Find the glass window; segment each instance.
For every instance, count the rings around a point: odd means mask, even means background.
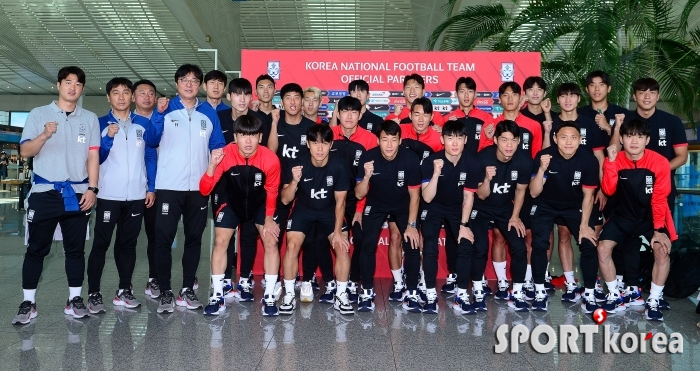
[[[19,127],[23,127],[25,126],[25,122],[28,116],[29,112],[24,112],[16,111],[18,112],[12,111],[14,112],[10,112],[10,126]]]
[[[9,125],[9,112],[7,111],[0,111],[0,125]]]

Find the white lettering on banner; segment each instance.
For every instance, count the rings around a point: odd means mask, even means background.
[[[475,71],[475,64],[473,63],[448,63],[450,62],[446,63],[448,68],[448,71],[467,71],[471,72]]]

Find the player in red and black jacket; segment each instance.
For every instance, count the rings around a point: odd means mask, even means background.
[[[225,267],[227,262],[227,250],[235,229],[240,223],[253,219],[260,235],[265,249],[265,269],[267,282],[276,282],[279,266],[279,252],[277,248],[279,229],[273,218],[280,180],[280,163],[276,155],[268,149],[258,145],[262,138],[262,122],[253,116],[243,115],[236,120],[234,127],[235,143],[231,143],[222,149],[213,151],[207,171],[200,180],[200,192],[207,197],[222,177],[226,180],[225,191],[228,203],[220,205],[215,218],[215,243],[211,259],[213,293],[204,311],[204,315],[218,315],[225,307],[223,296],[223,283]],[[273,293],[266,293],[263,302],[263,315],[278,315]]]
[[[424,97],[425,84],[423,77],[418,74],[406,75],[403,82],[405,102],[405,105],[395,104],[395,112],[385,117],[385,120],[391,120],[403,124],[411,122],[411,108],[415,99]],[[434,111],[429,125],[435,125],[442,127],[444,123],[443,117],[437,112]]]
[[[618,154],[617,146],[611,145],[608,149],[608,157],[603,166],[602,190],[608,195],[616,195],[616,207],[604,225],[599,238],[598,249],[600,271],[608,287],[609,293],[602,307],[610,314],[625,306],[617,286],[615,267],[611,258],[612,250],[619,245],[623,247],[642,236],[648,239],[654,255],[654,263],[650,294],[646,304],[646,319],[654,321],[663,321],[663,316],[659,309],[659,300],[669,271],[671,242],[677,238],[667,199],[671,189],[671,172],[669,162],[661,155],[646,148],[650,140],[650,125],[642,119],[633,119],[625,122],[618,128],[624,151]]]
[[[492,115],[476,107],[475,106],[476,91],[477,85],[473,78],[469,77],[461,77],[457,80],[455,89],[459,103],[459,107],[443,116],[444,121],[453,120],[457,120],[461,122],[465,125],[467,132],[467,142],[465,146],[465,152],[475,155],[478,151],[482,128],[492,123],[494,119]]]
[[[432,102],[426,98],[417,98],[412,102],[411,110],[410,123],[401,123],[402,140],[407,139],[417,140],[427,145],[431,149],[431,153],[445,149],[441,141],[441,135],[437,131],[430,128],[430,121],[433,114],[434,114]],[[418,156],[424,158],[428,156]]]

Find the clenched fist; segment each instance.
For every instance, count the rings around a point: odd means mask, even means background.
[[[222,161],[224,154],[224,152],[222,148],[218,148],[211,151],[210,161],[210,165],[216,166]]]
[[[54,133],[56,133],[57,129],[58,123],[54,121],[55,122],[48,122],[44,125],[44,129],[43,134],[46,138],[47,140],[51,138]]]
[[[108,127],[107,135],[112,138],[117,134],[119,130],[119,126],[118,124],[110,123]]]
[[[164,112],[167,108],[169,104],[170,99],[166,97],[162,97],[157,100],[157,109],[159,113],[164,113]]]
[[[434,171],[433,176],[439,176],[444,165],[444,161],[441,159],[435,159],[434,161],[433,159]]]
[[[491,181],[496,175],[496,167],[494,166],[487,166],[485,170],[486,176],[486,180]]]
[[[612,145],[607,148],[608,154],[608,159],[610,162],[614,162],[616,158],[617,154],[617,147],[616,145]]]
[[[370,161],[364,164],[364,170],[365,172],[364,177],[365,179],[369,179],[373,174],[374,167],[373,165],[373,161]]]
[[[540,169],[542,169],[542,171],[546,171],[550,163],[550,161],[552,157],[551,155],[542,155],[540,158]]]
[[[297,183],[301,180],[303,166],[296,166],[291,169],[292,173],[293,181]]]

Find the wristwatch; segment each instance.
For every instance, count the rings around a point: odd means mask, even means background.
[[[460,226],[467,227],[467,228],[469,227],[469,223],[468,221],[466,222],[460,222]]]
[[[97,187],[88,187],[87,190],[91,191],[96,195],[98,194],[99,190]]]
[[[417,225],[415,221],[413,222],[409,222],[408,225],[409,227],[416,228]]]
[[[667,233],[665,228],[657,228],[659,229],[655,229],[654,231],[660,233],[666,234]]]

